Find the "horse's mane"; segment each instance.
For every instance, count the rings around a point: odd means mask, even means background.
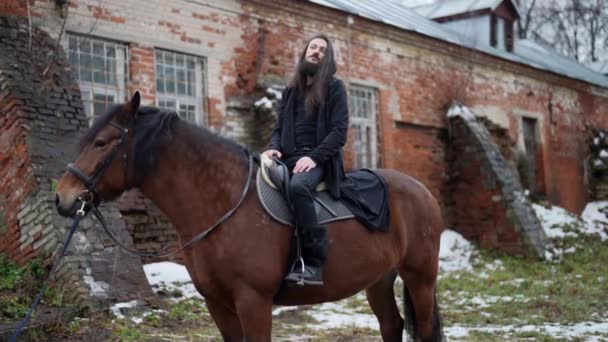
[[[135,121],[133,141],[133,150],[128,153],[135,156],[134,165],[137,182],[142,181],[150,171],[155,169],[158,160],[159,150],[171,142],[177,130],[184,133],[179,136],[188,137],[193,145],[207,146],[215,149],[222,146],[229,153],[237,156],[241,155],[246,162],[246,156],[250,153],[247,149],[234,141],[223,137],[204,127],[198,126],[181,119],[177,113],[170,111],[165,111],[155,107],[140,107]],[[79,144],[80,151],[94,140],[99,131],[124,110],[123,105],[115,105],[104,114],[99,116],[88,131],[82,137]]]

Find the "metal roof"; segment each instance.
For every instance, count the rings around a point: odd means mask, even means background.
[[[551,48],[545,47],[529,40],[515,40],[514,52],[497,49],[485,43],[479,42],[447,28],[438,23],[424,17],[402,4],[400,0],[387,0],[383,1],[365,0],[308,0],[309,2],[328,7],[402,29],[472,49],[507,60],[530,66],[534,68],[551,72],[604,87],[608,87],[608,78],[587,68],[573,59],[567,58]]]
[[[591,63],[590,68],[595,71],[600,73],[606,75],[608,74],[608,59],[607,59],[603,61],[599,61]]]
[[[413,7],[407,5],[407,0],[402,0],[402,5],[410,8],[419,14],[427,18],[433,19],[451,16],[462,13],[485,9],[489,9],[493,11],[501,4],[508,0],[440,0],[431,4]],[[521,17],[521,13],[517,5],[514,1],[510,1],[519,17]]]

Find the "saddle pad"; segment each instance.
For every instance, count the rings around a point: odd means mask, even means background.
[[[285,200],[281,193],[266,183],[261,175],[259,168],[256,177],[257,192],[260,202],[268,214],[276,220],[284,224],[293,226],[294,217]],[[354,218],[354,216],[346,206],[339,201],[334,200],[327,191],[317,192],[315,202],[315,206],[317,213],[318,222],[322,224],[340,220]]]

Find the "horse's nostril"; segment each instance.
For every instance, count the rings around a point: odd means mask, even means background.
[[[56,207],[58,207],[60,203],[60,199],[58,194],[55,194],[55,203]]]

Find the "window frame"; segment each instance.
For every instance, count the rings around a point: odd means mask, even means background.
[[[72,72],[74,79],[78,82],[83,102],[84,110],[91,125],[96,115],[103,114],[94,112],[95,104],[95,95],[112,96],[113,102],[106,102],[106,109],[110,104],[123,102],[126,98],[126,91],[128,71],[129,50],[127,44],[113,40],[95,36],[74,32],[67,32],[63,40],[63,44]],[[108,44],[114,49],[114,59],[115,65],[114,78],[114,85],[110,85],[107,81],[103,83],[85,80],[82,80],[80,75],[82,67],[80,63],[81,49],[81,44],[83,40],[87,40],[91,46],[91,57],[95,56],[93,46],[94,43],[103,43],[104,56],[96,56],[104,58],[104,68],[107,66],[108,58],[105,54]],[[76,39],[76,46],[74,52],[70,51],[70,38]],[[77,65],[72,65],[72,54],[76,53]],[[103,73],[107,73],[105,69]],[[96,66],[92,65],[93,69]]]
[[[378,129],[379,105],[379,92],[377,88],[361,84],[351,83],[349,87],[349,96],[351,112],[349,117],[350,123],[350,128],[353,132],[353,166],[355,169],[362,168],[374,168],[378,167]],[[362,116],[357,113],[361,111],[365,111],[369,112],[369,116]],[[359,106],[363,106],[366,108],[358,109]],[[362,98],[358,94],[365,94]]]
[[[205,105],[206,93],[206,89],[205,85],[207,72],[207,62],[206,57],[194,55],[178,51],[170,50],[159,48],[155,48],[154,53],[154,67],[155,75],[154,79],[156,90],[155,104],[160,108],[169,110],[173,110],[184,119],[197,125],[208,126],[208,113]],[[177,63],[170,65],[165,63],[165,54],[173,54],[174,57],[181,56],[184,58],[184,66],[187,66],[187,58],[193,58],[194,64],[193,96],[179,94],[177,85],[178,81],[176,76],[175,80],[175,91],[172,93],[159,91],[158,86],[158,67],[170,66],[175,70]],[[180,105],[194,105],[194,121],[184,118],[180,112]],[[161,102],[166,102],[168,101],[175,101],[175,108],[169,108],[166,106],[161,106]],[[163,57],[162,63],[157,59],[160,52]],[[166,79],[163,77],[163,89],[166,85]],[[187,71],[187,67],[185,67],[186,73],[186,81],[188,80]]]

